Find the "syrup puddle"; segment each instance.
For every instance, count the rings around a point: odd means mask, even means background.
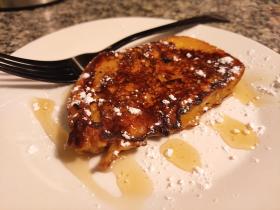
[[[151,180],[149,178],[135,160],[131,157],[124,157],[115,162],[111,170],[115,174],[117,181],[117,185],[122,193],[122,197],[116,197],[105,190],[97,183],[96,183],[92,177],[92,173],[89,167],[89,157],[82,157],[77,155],[74,151],[65,149],[64,145],[68,138],[68,134],[61,125],[60,125],[53,120],[52,115],[55,104],[52,100],[40,98],[34,98],[32,104],[38,105],[38,109],[34,110],[34,114],[46,133],[56,146],[57,154],[57,158],[61,160],[65,167],[73,174],[99,198],[108,203],[120,209],[129,209],[129,210],[142,208],[144,199],[145,198],[152,194],[153,189]]]
[[[269,95],[258,92],[254,87],[252,87],[251,83],[257,83],[259,84],[266,83],[266,81],[270,81],[272,79],[267,78],[267,76],[260,77],[259,75],[244,75],[243,77],[235,87],[234,86],[233,93],[233,97],[234,97],[239,100],[242,104],[248,105],[250,103],[254,104],[257,108],[258,107],[269,104],[273,102],[273,98]]]
[[[255,132],[248,128],[247,127],[246,125],[241,122],[226,115],[224,115],[224,119],[223,123],[217,123],[213,125],[213,127],[220,135],[226,144],[233,148],[238,149],[251,150],[255,148],[255,147],[259,142],[259,140]]]
[[[138,197],[149,196],[152,192],[153,191],[152,184],[151,180],[149,178],[135,160],[131,158],[125,158],[123,159],[118,159],[113,165],[112,170],[115,175],[117,179],[117,184],[119,188],[123,194],[123,196],[131,197],[132,196]]]
[[[262,105],[262,101],[260,98],[260,96],[256,90],[247,82],[243,80],[241,80],[236,86],[233,91],[233,96],[238,99],[241,103],[245,104],[252,103],[256,106],[258,106]]]
[[[186,142],[182,140],[178,139],[174,138],[176,139],[168,139],[165,143],[161,145],[160,150],[161,154],[163,154],[166,159],[175,165],[179,168],[188,172],[192,172],[196,167],[200,167],[201,166],[201,162],[199,154],[196,149]]]

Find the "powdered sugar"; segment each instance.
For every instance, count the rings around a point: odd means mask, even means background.
[[[32,104],[33,108],[34,111],[38,111],[40,108],[39,104],[40,103],[36,102]]]
[[[162,103],[166,105],[170,104],[170,101],[169,101],[165,99],[164,100],[163,98]]]
[[[95,101],[96,101],[92,96],[92,94],[91,93],[87,93],[84,99],[84,102],[87,104],[89,104]]]
[[[224,75],[226,72],[226,67],[220,66],[218,70],[217,70],[220,74]]]
[[[230,71],[235,74],[240,74],[240,70],[241,70],[239,66],[234,66]]]
[[[79,85],[78,85],[74,87],[71,92],[73,93],[79,90],[80,90],[81,86]]]
[[[191,58],[192,56],[192,54],[190,53],[188,53],[186,54],[187,58]]]
[[[123,139],[120,143],[121,146],[123,147],[127,147],[131,145],[132,144],[128,141],[123,141]],[[126,133],[125,135],[127,135]]]
[[[258,85],[256,86],[255,86],[258,91],[265,94],[273,96],[277,95],[276,94],[276,92],[273,88],[264,86],[265,85]]]
[[[208,190],[212,187],[212,183],[211,178],[206,172],[203,168],[199,167],[195,167],[195,168],[193,172],[194,179],[196,180],[196,184],[198,185],[201,190],[206,191],[204,190]]]
[[[203,77],[204,79],[206,77],[206,73],[204,71],[200,70],[196,70],[195,73],[199,76]]]
[[[142,111],[141,110],[137,108],[131,107],[128,106],[127,108],[130,113],[133,114],[137,115],[142,113]]]
[[[90,74],[86,72],[82,74],[81,77],[81,78],[86,79],[90,77]]]
[[[228,56],[222,58],[221,57],[218,61],[223,64],[231,64],[234,59],[232,57]]]
[[[266,129],[266,127],[262,125],[256,125],[255,123],[251,122],[246,125],[248,129],[250,129],[254,131],[258,136],[263,135]]]
[[[114,107],[113,110],[116,114],[117,116],[121,116],[122,114],[120,108],[116,107]]]
[[[130,140],[132,138],[134,138],[134,136],[130,136],[128,132],[127,131],[124,131],[123,130],[122,135],[125,139]]]
[[[276,96],[278,91],[280,91],[277,89],[280,89],[280,75],[277,75],[275,79],[268,85],[256,84],[252,83],[251,85],[258,91],[264,94],[272,96]]]
[[[178,99],[172,94],[170,94],[169,97],[171,100],[176,101]]]
[[[167,157],[171,157],[173,154],[173,149],[169,148],[165,151],[164,155],[165,154]]]
[[[182,103],[183,105],[188,104],[190,104],[194,101],[190,98],[183,100]]]
[[[173,56],[173,60],[176,62],[182,60],[176,56]]]
[[[87,116],[91,116],[91,111],[88,109],[86,109],[84,110]]]
[[[32,155],[38,152],[39,150],[37,146],[32,144],[32,145],[29,146],[27,150],[27,153],[31,155]]]

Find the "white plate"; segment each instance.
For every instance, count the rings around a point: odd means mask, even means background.
[[[153,163],[154,169],[147,172],[154,182],[154,193],[148,200],[144,209],[212,209],[218,210],[233,209],[280,209],[279,197],[280,193],[280,127],[280,100],[279,91],[270,104],[257,108],[242,105],[236,100],[232,98],[227,99],[218,109],[246,122],[251,120],[266,127],[266,131],[260,138],[261,144],[252,152],[230,149],[230,153],[236,156],[236,160],[228,160],[228,154],[221,148],[225,143],[212,131],[202,132],[203,128],[199,127],[185,132],[187,141],[197,149],[201,156],[207,180],[211,186],[209,190],[202,190],[198,187],[185,182],[184,191],[180,193],[176,185],[171,189],[166,188],[167,178],[191,180],[192,176],[167,163],[167,169],[161,169],[157,162],[146,157],[145,152],[148,148],[140,148],[136,156],[139,163],[145,168],[149,163]],[[57,105],[64,109],[61,98],[70,87],[58,87],[43,83],[26,81],[13,76],[0,73],[0,146],[0,164],[1,168],[0,179],[0,209],[47,209],[95,209],[99,203],[101,209],[114,209],[110,205],[94,197],[87,189],[82,187],[81,182],[66,169],[61,162],[54,157],[54,150],[52,144],[33,115],[30,102],[33,97],[45,97],[55,100]],[[90,22],[67,28],[41,38],[18,50],[14,55],[29,58],[46,60],[63,58],[82,53],[99,50],[127,35],[148,28],[171,22],[167,20],[150,18],[115,18]],[[276,76],[280,74],[280,56],[263,45],[236,34],[204,25],[201,25],[181,33],[183,34],[195,36],[221,48],[239,58],[247,67],[247,74],[251,73],[266,78],[261,82],[268,86]],[[32,144],[38,151],[32,155],[27,151]],[[98,176],[101,182],[111,178],[107,176]],[[246,119],[243,115],[245,110],[249,115]],[[158,142],[151,142],[156,148],[159,144]],[[260,159],[259,163],[254,162],[255,158]],[[198,184],[203,185],[202,181],[196,180]],[[170,195],[171,201],[165,198]],[[159,176],[157,170],[162,170]],[[114,185],[114,180],[110,182]]]

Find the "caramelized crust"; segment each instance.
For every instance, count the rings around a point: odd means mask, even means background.
[[[220,104],[223,99],[231,93],[233,88],[240,79],[244,71],[244,65],[237,59],[223,51],[202,41],[188,37],[179,37],[175,36],[167,39],[142,45],[129,49],[124,52],[106,52],[102,53],[90,62],[73,89],[67,105],[69,125],[71,130],[67,144],[79,152],[100,153],[105,152],[100,164],[100,169],[106,169],[122,150],[129,150],[146,144],[147,137],[156,136],[165,136],[183,129],[189,128],[198,124],[199,117],[206,111],[216,105]]]

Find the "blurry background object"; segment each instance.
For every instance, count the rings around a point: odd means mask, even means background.
[[[11,10],[16,10],[23,9],[32,8],[40,6],[46,5],[57,2],[62,1],[60,0],[0,0],[0,11]]]
[[[91,21],[107,18],[126,17],[149,17],[170,19],[177,20],[189,17],[197,16],[202,14],[215,13],[225,16],[231,20],[231,23],[223,24],[217,24],[213,23],[208,25],[234,32],[245,36],[261,43],[279,53],[280,51],[280,7],[279,0],[183,0],[120,0],[48,0],[56,3],[50,3],[46,6],[38,7],[34,9],[28,9],[5,12],[0,8],[0,52],[9,54],[38,38],[61,29],[81,23]],[[5,2],[11,3],[15,1],[26,2],[32,0],[0,0],[0,6]]]

